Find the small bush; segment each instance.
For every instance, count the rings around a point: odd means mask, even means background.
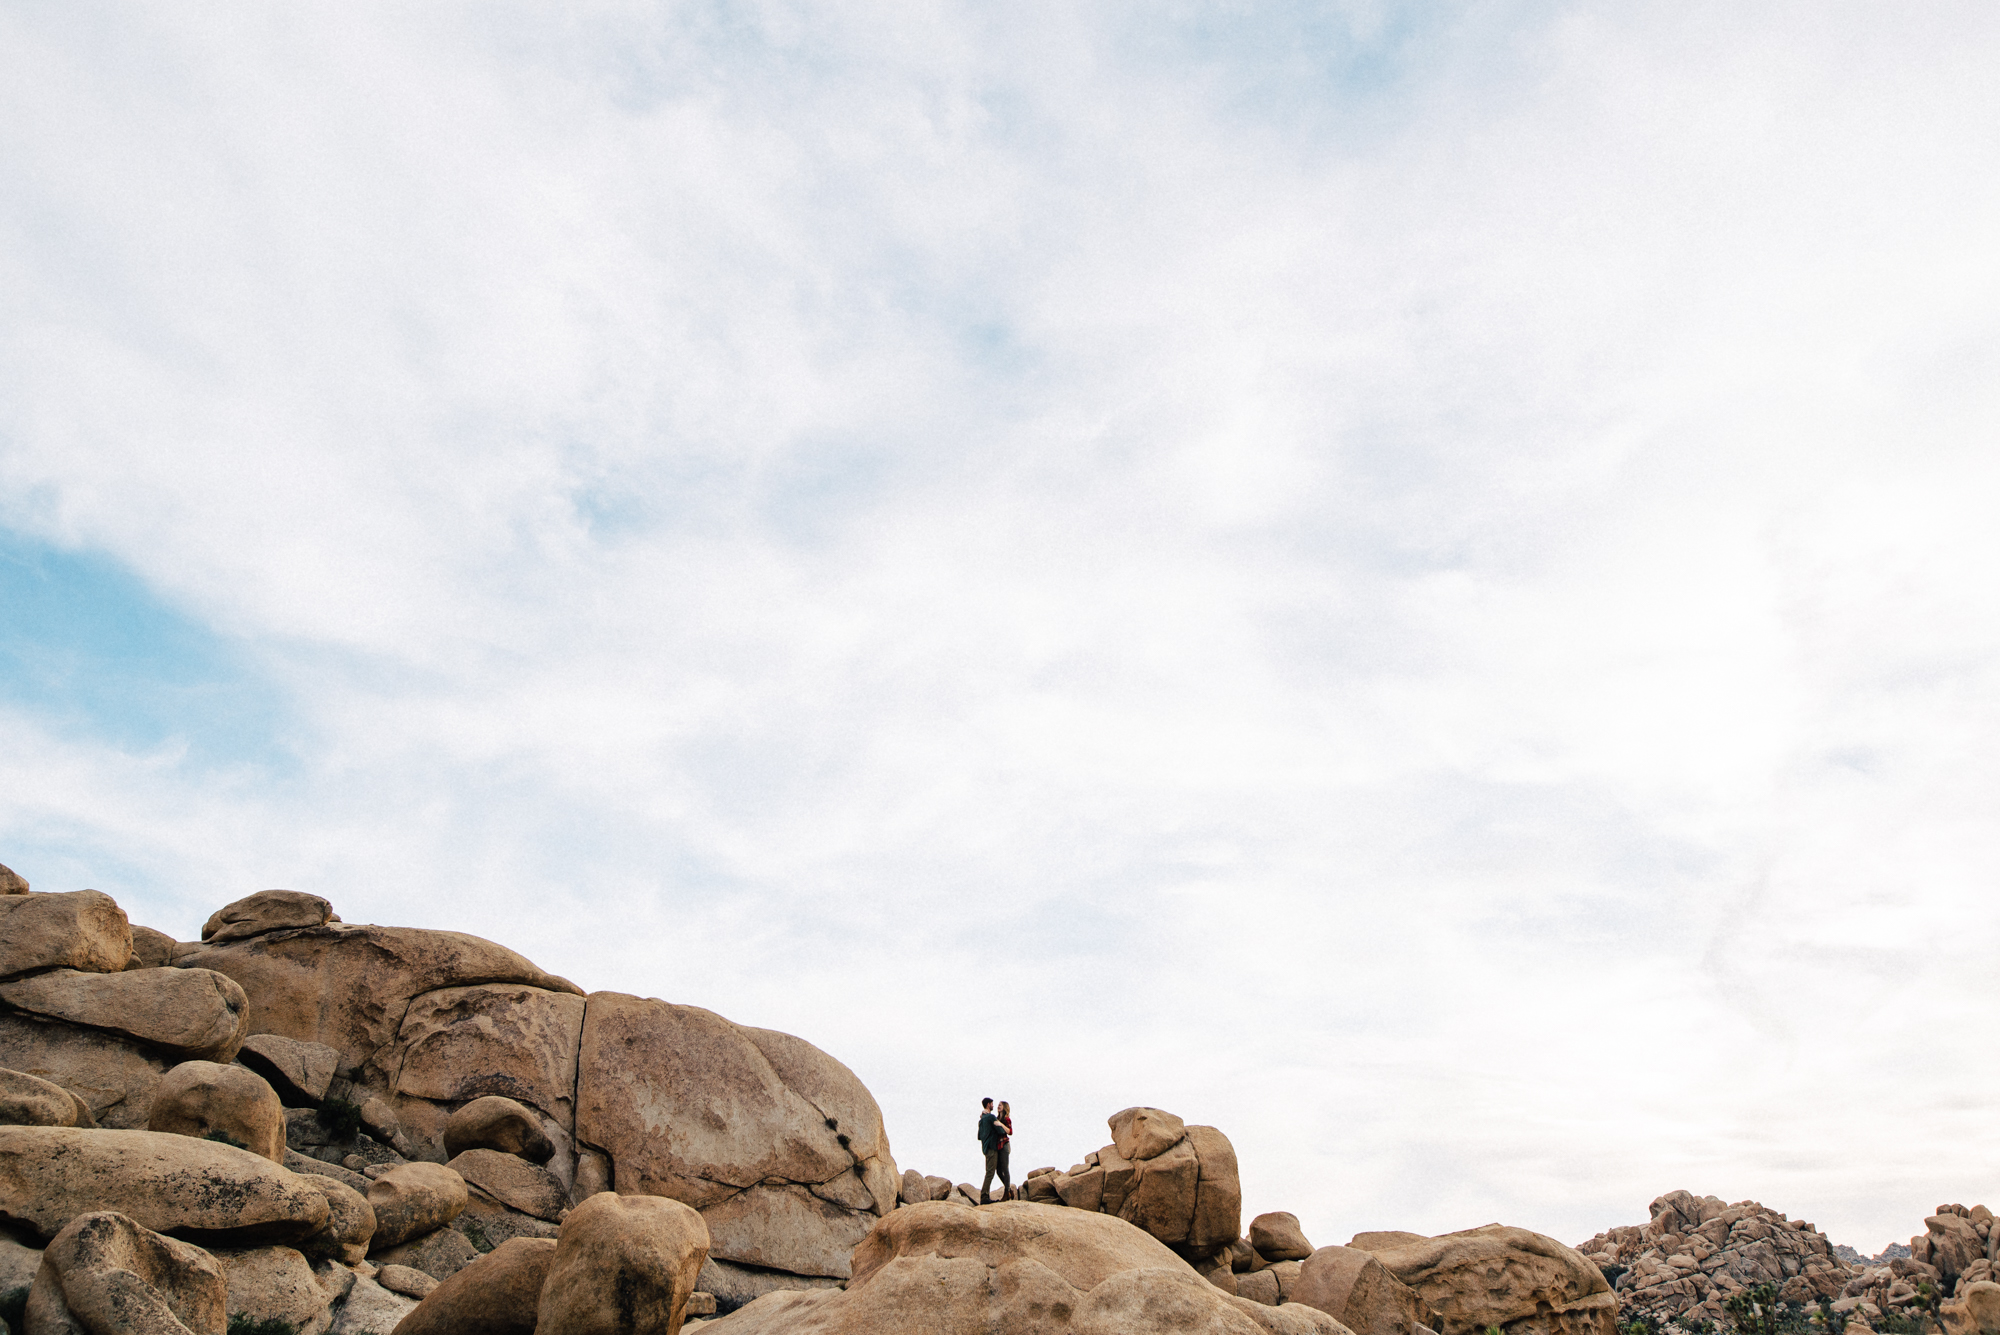
[[[229,1317],[226,1335],[298,1335],[298,1327],[279,1318],[256,1319],[240,1312]]]
[[[342,1098],[327,1098],[317,1111],[317,1119],[336,1141],[351,1141],[361,1129],[362,1121],[360,1105]]]
[[[218,1128],[210,1130],[203,1138],[209,1141],[217,1142],[241,1149],[248,1149],[247,1144],[224,1130]]]
[[[25,1330],[25,1309],[30,1290],[27,1286],[17,1286],[0,1295],[0,1318],[6,1322],[8,1329],[18,1332]]]

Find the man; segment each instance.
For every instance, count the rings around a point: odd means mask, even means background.
[[[978,1124],[978,1136],[985,1157],[985,1173],[980,1192],[980,1205],[990,1203],[989,1192],[996,1171],[1002,1183],[1003,1200],[1011,1187],[1008,1164],[1009,1138],[994,1111],[994,1100],[990,1097],[982,1100],[983,1111]]]

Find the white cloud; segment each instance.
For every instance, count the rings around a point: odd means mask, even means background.
[[[1295,1209],[1321,1242],[1367,1227],[1452,1228],[1499,1217],[1578,1239],[1674,1187],[1760,1197],[1872,1250],[2000,1169],[1977,1116],[1999,1091],[1976,1058],[1993,936],[1996,613],[1990,588],[1994,322],[1993,19],[1982,9],[1647,8],[1547,15],[1357,7],[1340,27],[1234,13],[606,5],[584,13],[246,9],[176,17],[18,9],[6,21],[4,441],[0,517],[18,529],[115,554],[295,697],[289,769],[128,755],[15,710],[4,831],[37,883],[96,882],[175,931],[266,882],[327,892],[344,915],[482,931],[591,986],[642,990],[802,1033],[851,1062],[882,1098],[905,1163],[965,1174],[963,1109],[984,1092],[1015,1099],[1027,1159],[1071,1163],[1124,1103],[1152,1101],[1224,1127],[1239,1144],[1252,1209]]]

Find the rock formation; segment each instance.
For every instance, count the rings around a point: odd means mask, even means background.
[[[1672,1191],[1652,1201],[1648,1224],[1615,1228],[1578,1245],[1577,1250],[1615,1279],[1616,1292],[1626,1313],[1661,1320],[1724,1321],[1729,1297],[1768,1283],[1775,1288],[1779,1300],[1807,1304],[1839,1295],[1850,1273],[1834,1253],[1831,1243],[1808,1223],[1792,1220],[1751,1200],[1728,1204],[1713,1196],[1697,1197],[1686,1191]]]

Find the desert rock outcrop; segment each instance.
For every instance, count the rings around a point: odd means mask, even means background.
[[[127,916],[111,897],[91,889],[65,893],[19,894],[0,896],[0,979],[51,969],[67,969],[95,973],[114,973],[124,969],[132,953],[132,936]]]
[[[1359,1335],[1413,1335],[1436,1330],[1439,1319],[1421,1296],[1391,1273],[1372,1253],[1351,1247],[1331,1246],[1315,1250],[1302,1264],[1289,1296],[1291,1301],[1329,1313]]]
[[[70,1127],[91,1125],[89,1109],[82,1099],[57,1085],[29,1074],[0,1068],[0,1125],[20,1125]]]
[[[535,1335],[540,1297],[557,1247],[555,1240],[519,1238],[504,1243],[432,1289],[396,1329],[395,1335]]]
[[[1234,1148],[1223,1133],[1210,1126],[1185,1126],[1180,1118],[1157,1109],[1131,1107],[1108,1118],[1114,1140],[1068,1171],[1038,1170],[1023,1184],[1027,1200],[1112,1215],[1132,1223],[1166,1244],[1185,1259],[1203,1261],[1218,1257],[1238,1239],[1241,1214],[1241,1190]],[[1121,1136],[1125,1145],[1143,1157],[1133,1159],[1119,1149]]]
[[[577,1206],[562,1225],[539,1299],[538,1332],[588,1332],[592,1335],[675,1335],[708,1251],[708,1237],[700,1213],[678,1201],[657,1197],[625,1197],[601,1192]]]
[[[18,1012],[118,1034],[175,1058],[227,1062],[234,1058],[248,1032],[248,999],[235,981],[212,971],[168,967],[95,974],[67,969],[53,970],[0,984],[0,1003]]]
[[[1840,1294],[1849,1277],[1848,1268],[1834,1255],[1831,1243],[1808,1223],[1792,1220],[1751,1200],[1732,1203],[1675,1190],[1653,1200],[1647,1225],[1617,1227],[1579,1245],[1578,1250],[1607,1273],[1616,1274],[1616,1292],[1626,1313],[1661,1320],[1680,1318],[1717,1322],[1726,1320],[1725,1302],[1732,1296],[1764,1283],[1775,1287],[1782,1301],[1809,1303]]]
[[[147,1125],[151,1131],[183,1135],[238,1146],[282,1166],[286,1147],[284,1111],[276,1093],[266,1081],[245,1067],[191,1060],[171,1069],[156,1088]]]
[[[547,1163],[554,1153],[554,1146],[542,1129],[534,1113],[515,1100],[497,1095],[487,1095],[474,1099],[449,1115],[443,1129],[443,1145],[447,1154],[454,1157],[468,1150],[483,1149],[520,1157],[536,1164]]]

